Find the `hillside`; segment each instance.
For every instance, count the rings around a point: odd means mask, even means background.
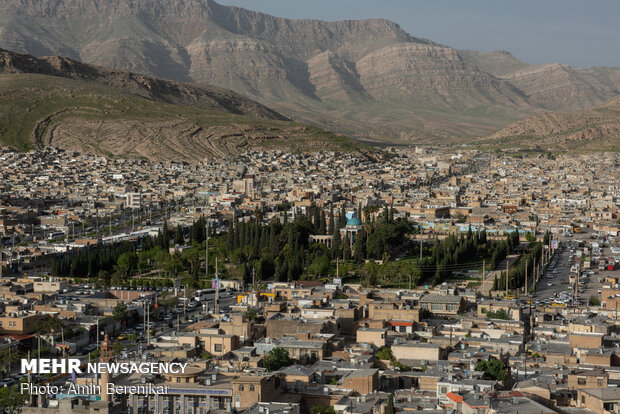
[[[398,143],[447,141],[487,135],[522,117],[542,111],[582,109],[602,102],[619,93],[620,70],[611,67],[580,70],[560,65],[537,67],[520,62],[505,52],[482,53],[458,50],[410,35],[393,22],[379,19],[331,22],[315,20],[290,20],[235,7],[223,6],[211,0],[56,0],[45,2],[34,0],[5,0],[0,3],[0,47],[37,55],[63,55],[85,62],[185,82],[206,83],[233,90],[269,106],[286,116],[358,137]]]
[[[319,129],[298,124],[287,120],[277,113],[236,94],[217,89],[200,87],[165,81],[124,72],[110,71],[61,59],[40,60],[5,52],[0,54],[0,143],[23,150],[51,145],[72,150],[109,156],[195,162],[214,156],[223,157],[240,153],[250,149],[288,149],[293,151],[332,150],[367,150],[364,145]],[[33,68],[40,68],[41,72],[59,75],[24,73]],[[36,62],[35,66],[24,65],[23,62]],[[51,69],[44,65],[51,62]]]
[[[525,119],[518,121],[482,140],[477,143],[486,146],[509,148],[507,147],[533,148],[537,147],[553,151],[601,151],[605,150],[620,151],[620,95],[611,100],[594,108],[584,111],[562,112],[553,112],[531,116]]]
[[[64,57],[45,57],[41,58],[0,49],[0,73],[11,74],[40,74],[86,81],[105,87],[121,90],[130,94],[161,102],[195,107],[210,110],[227,112],[261,119],[288,120],[284,116],[258,103],[231,91],[209,85],[198,85],[164,80],[124,71],[114,70],[89,65]]]

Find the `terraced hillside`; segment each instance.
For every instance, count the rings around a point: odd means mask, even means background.
[[[337,136],[325,131],[280,119],[259,118],[218,110],[161,102],[104,84],[55,76],[23,73],[9,74],[0,74],[0,143],[24,150],[50,145],[78,151],[120,157],[197,162],[209,157],[237,154],[248,149],[275,148],[303,151],[329,149],[366,151],[365,146],[346,138]]]

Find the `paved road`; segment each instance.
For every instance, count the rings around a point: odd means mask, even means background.
[[[571,294],[572,292],[569,287],[569,280],[570,266],[569,261],[570,249],[565,246],[560,249],[551,263],[555,263],[553,269],[550,268],[542,277],[539,282],[536,289],[537,300],[543,301],[548,299],[550,304],[553,300],[554,294],[564,292]]]
[[[563,247],[557,256],[557,260],[554,269],[549,269],[540,281],[535,292],[538,296],[535,300],[548,300],[552,302],[556,293],[566,292],[572,295],[573,293],[569,286],[569,276],[571,267],[576,258],[575,252],[579,249],[573,241],[567,240],[562,243]],[[617,273],[612,271],[600,271],[594,269],[584,269],[585,273],[592,272],[595,274],[586,275],[579,279],[583,286],[579,286],[576,292],[576,298],[579,304],[587,304],[591,296],[599,296],[599,290],[603,284],[597,280],[604,280],[606,275]],[[609,255],[608,248],[604,248],[603,255]],[[587,238],[583,237],[584,241]]]

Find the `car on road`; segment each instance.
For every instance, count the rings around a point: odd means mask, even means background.
[[[0,387],[8,387],[16,383],[17,382],[15,379],[11,378],[6,378],[0,381]]]

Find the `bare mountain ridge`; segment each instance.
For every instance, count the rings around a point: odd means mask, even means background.
[[[561,64],[556,62],[539,65],[532,65],[522,62],[515,58],[508,51],[496,51],[488,53],[484,53],[473,51],[460,51],[466,61],[499,78],[508,81],[524,93],[531,103],[545,110],[560,111],[566,111],[590,108],[612,98],[620,93],[620,68],[593,67],[585,69]]]
[[[514,147],[539,147],[555,151],[581,150],[596,151],[611,150],[620,151],[620,94],[614,98],[589,110],[568,112],[551,112],[535,115],[515,122],[479,142],[487,144]]]
[[[394,142],[429,141],[485,136],[513,121],[541,111],[582,109],[601,103],[619,92],[620,70],[616,68],[579,69],[560,65],[533,66],[519,61],[506,52],[483,53],[458,50],[409,35],[395,23],[380,19],[331,22],[312,20],[290,20],[239,8],[220,5],[212,0],[23,0],[4,0],[0,5],[0,47],[38,55],[64,55],[86,62],[175,80],[211,84],[233,90],[269,106],[287,116],[354,136]]]

